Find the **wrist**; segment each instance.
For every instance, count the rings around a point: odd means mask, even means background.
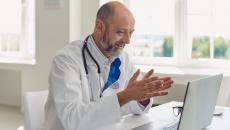
[[[117,94],[118,99],[120,106],[122,106],[126,104],[127,103],[132,100],[128,95],[126,91],[125,90],[118,93]]]

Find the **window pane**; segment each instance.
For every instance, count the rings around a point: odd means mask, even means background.
[[[1,17],[0,24],[0,52],[18,52],[20,47],[19,47],[21,39],[21,25],[22,25],[21,21],[21,17],[22,7],[21,0],[1,0],[0,3],[0,19]]]
[[[192,58],[198,59],[201,58],[210,58],[210,38],[207,36],[200,36],[198,37],[193,37],[192,42],[193,43],[192,46]]]
[[[230,59],[230,38],[226,38],[219,36],[221,37],[216,37],[214,40],[214,58],[221,59]]]
[[[1,52],[19,52],[20,48],[19,43],[20,45],[20,34],[14,34],[6,33],[2,33],[1,37],[0,35],[1,39],[0,43],[1,45]]]
[[[201,0],[203,1],[197,0],[188,0],[188,12],[187,16],[188,34],[188,38],[190,39],[189,43],[192,43],[192,58],[207,58],[214,59],[212,58],[221,59],[229,59],[230,47],[229,43],[230,35],[230,10],[229,6],[230,2],[229,0]]]
[[[210,40],[211,28],[211,24],[210,22],[211,18],[210,16],[202,15],[189,15],[188,18],[188,36],[189,38],[188,43],[191,43],[192,45],[192,58],[198,59],[201,58],[210,58]],[[190,40],[192,41],[189,41]]]
[[[4,32],[5,33],[21,33],[21,4],[21,0],[0,0],[0,19],[1,17],[0,24],[0,33]]]
[[[172,0],[146,0],[142,1],[138,0],[130,0],[127,2],[130,9],[133,13],[136,20],[135,25],[135,32],[132,38],[132,42],[131,46],[133,47],[132,52],[134,56],[139,56],[160,57],[171,57],[173,56],[173,52],[174,30],[174,15],[175,11],[174,7],[174,1]]]
[[[130,50],[133,50],[133,56],[142,56],[149,57],[153,56],[158,57],[172,57],[173,53],[173,40],[172,36],[163,36],[151,35],[145,34],[147,35],[134,35],[132,41],[134,42],[131,44],[132,46],[132,49]],[[132,44],[134,44],[133,46]]]
[[[209,15],[211,14],[212,6],[211,0],[188,0],[187,2],[188,14],[209,14]]]
[[[229,6],[230,2],[229,0],[215,0],[214,2],[213,13],[214,35],[215,36],[214,41],[214,58],[219,59],[230,59],[230,16],[230,10]]]

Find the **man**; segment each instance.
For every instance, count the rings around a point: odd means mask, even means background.
[[[69,44],[55,56],[50,73],[49,82],[50,86],[48,99],[45,108],[46,126],[48,130],[77,130],[92,129],[100,127],[110,123],[118,122],[121,116],[132,113],[135,114],[141,114],[148,111],[152,105],[153,101],[152,97],[157,96],[162,96],[168,94],[164,90],[170,87],[173,82],[170,77],[160,78],[153,75],[153,70],[150,70],[142,79],[138,78],[140,74],[140,70],[136,71],[133,65],[129,59],[126,53],[122,51],[125,45],[129,43],[132,34],[134,30],[134,19],[132,14],[125,6],[118,2],[109,2],[104,5],[98,10],[97,15],[94,32],[85,39],[84,42],[77,41]]]

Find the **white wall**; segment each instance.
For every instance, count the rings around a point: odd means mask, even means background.
[[[82,21],[83,19],[82,26],[82,38],[85,38],[87,35],[92,34],[95,23],[96,14],[99,7],[99,0],[82,0]]]
[[[75,40],[83,38],[82,37],[82,21],[83,23],[82,16],[82,1],[80,0],[70,0],[70,8],[69,6],[70,14],[70,22],[69,20],[70,24],[70,42]]]
[[[1,69],[0,72],[0,102],[1,104],[12,105],[19,105],[20,101],[21,90],[20,85],[21,87],[21,72],[18,70],[7,70]]]

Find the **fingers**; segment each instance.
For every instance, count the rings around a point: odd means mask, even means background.
[[[138,69],[131,78],[130,80],[132,81],[137,80],[138,77],[140,73],[140,69]]]
[[[154,91],[162,91],[168,89],[172,86],[173,81],[171,80],[167,80],[169,81],[163,82],[163,84],[156,90]]]
[[[164,82],[172,79],[170,78],[172,77],[163,77],[161,78],[158,79],[165,81]]]
[[[140,98],[139,97],[139,101],[141,101],[151,98],[151,97],[162,96],[168,95],[168,92],[162,91],[158,91],[160,92],[147,93]]]
[[[163,80],[163,86],[169,86],[173,84],[175,82],[169,77],[162,77],[164,78],[160,78],[160,80]]]
[[[165,85],[161,87],[154,91],[162,91],[170,88],[172,86],[170,85]]]
[[[162,91],[158,91],[160,92],[148,93],[147,94],[146,93],[145,98],[149,98],[153,97],[160,96],[168,95],[168,92]]]
[[[152,92],[152,91],[156,91],[157,90],[163,85],[163,81],[161,80],[156,80],[145,84],[143,88],[144,88],[144,90]]]
[[[167,78],[169,79],[165,80],[161,88],[160,87],[160,91],[163,90],[170,88],[171,86],[174,82],[175,81],[171,80],[171,78]]]
[[[148,78],[153,75],[154,70],[152,69],[147,73],[145,74],[144,78]]]
[[[168,92],[164,91],[169,88],[170,88],[173,82],[173,81],[170,77],[166,77],[160,78],[157,76],[152,76],[153,74],[153,70],[151,70],[146,74],[142,80],[138,80],[137,82],[137,77],[139,76],[140,72],[139,68],[134,74],[130,80],[131,81],[129,84],[127,88],[132,96],[133,98],[131,99],[141,101],[139,100],[147,99],[151,97],[159,96],[163,96],[168,94]],[[134,81],[136,82],[131,82]],[[128,87],[131,86],[133,87]]]
[[[154,76],[152,77],[143,79],[137,83],[140,85],[143,85],[149,83],[158,79],[160,78],[156,76]]]
[[[149,95],[149,96],[153,97],[158,96],[163,96],[168,94],[168,92],[162,91],[158,92],[156,92]]]
[[[151,82],[147,83],[145,83],[143,87],[145,92],[156,92],[165,90],[171,87],[171,86],[173,82],[174,81],[170,79],[172,78],[167,77],[165,78],[163,78],[157,79]],[[165,80],[162,80],[163,79]]]

